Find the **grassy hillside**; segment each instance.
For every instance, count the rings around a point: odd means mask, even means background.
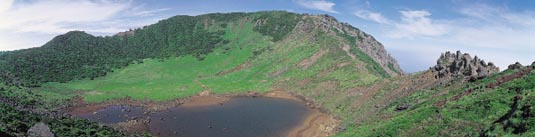
[[[126,68],[114,70],[114,72],[102,77],[94,79],[77,80],[66,83],[48,83],[39,88],[42,94],[50,96],[69,95],[73,96],[81,91],[85,101],[94,102],[127,97],[140,100],[146,99],[159,101],[163,101],[192,95],[198,92],[207,90],[213,93],[222,93],[256,91],[260,92],[272,90],[279,88],[286,89],[278,85],[295,84],[306,79],[313,79],[315,83],[330,81],[338,83],[342,87],[349,87],[369,84],[381,78],[382,75],[372,73],[364,68],[366,62],[351,58],[341,47],[344,42],[339,37],[327,34],[317,30],[308,32],[293,32],[284,40],[274,42],[272,37],[254,31],[254,24],[245,18],[234,23],[228,23],[223,39],[229,42],[206,55],[200,60],[193,56],[173,57],[165,59],[146,59],[139,63],[130,65]],[[316,90],[313,94],[320,94],[322,90]],[[305,92],[313,93],[307,90],[299,90]],[[358,51],[358,47],[353,50],[351,51]],[[321,72],[324,75],[318,76]]]
[[[114,36],[96,37],[81,31],[72,31],[56,37],[41,47],[7,52],[0,55],[0,78],[4,84],[28,87],[39,87],[42,83],[51,82],[65,82],[78,79],[93,79],[107,74],[115,69],[119,69],[144,59],[151,58],[156,59],[186,56],[193,56],[199,59],[203,59],[205,55],[212,52],[216,47],[220,47],[232,40],[223,40],[230,23],[239,24],[241,28],[244,23],[254,23],[262,20],[262,25],[254,25],[252,29],[256,32],[272,37],[273,42],[283,38],[293,29],[302,15],[286,12],[258,12],[248,14],[244,13],[214,14],[209,14],[197,16],[176,16],[142,28],[120,33]],[[241,19],[243,22],[234,22]]]
[[[369,120],[349,126],[346,131],[339,134],[338,136],[408,136],[415,135],[438,136],[531,136],[535,135],[535,115],[534,110],[535,94],[535,72],[528,67],[517,70],[508,70],[484,79],[471,83],[462,83],[458,81],[449,84],[445,86],[439,86],[436,88],[424,89],[416,91],[410,94],[401,95],[390,103],[388,103],[373,112],[378,117],[367,117]],[[521,73],[527,74],[503,83],[495,87],[488,87],[493,83]],[[403,105],[410,106],[405,110],[399,110],[398,108]]]
[[[47,91],[54,91],[68,90],[72,91],[79,90],[85,91],[84,96],[86,101],[93,102],[116,98],[122,98],[129,96],[135,99],[146,99],[161,101],[173,99],[192,95],[200,91],[209,90],[217,92],[250,91],[248,90],[263,91],[267,90],[266,84],[262,84],[260,78],[256,78],[248,75],[254,75],[254,72],[243,73],[223,76],[216,75],[225,70],[230,70],[240,65],[253,58],[253,51],[268,47],[274,44],[269,38],[253,31],[253,25],[249,22],[240,27],[240,24],[230,24],[224,37],[229,43],[217,49],[212,53],[208,54],[201,60],[193,56],[173,57],[166,59],[146,59],[139,63],[131,65],[123,69],[118,69],[104,77],[93,79],[78,80],[64,84],[58,83],[49,83],[44,85],[40,89]]]

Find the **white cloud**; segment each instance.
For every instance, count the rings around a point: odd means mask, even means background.
[[[164,8],[162,9],[147,10],[145,11],[135,12],[134,15],[139,16],[145,17],[146,16],[152,16],[156,14],[161,12],[170,10],[170,8]]]
[[[465,16],[464,18],[458,19],[450,25],[454,28],[450,38],[457,43],[464,44],[482,48],[491,48],[503,51],[519,52],[528,51],[535,53],[535,39],[532,37],[535,36],[535,15],[534,11],[522,11],[522,12],[507,10],[509,9],[478,4],[480,5],[475,5],[464,7],[459,10],[461,14]]]
[[[400,11],[401,15],[401,21],[386,25],[395,28],[391,31],[387,31],[386,36],[393,38],[429,39],[429,38],[444,42],[446,41],[458,45],[465,45],[469,47],[488,48],[513,51],[530,50],[535,50],[535,39],[531,38],[535,35],[535,14],[532,12],[515,12],[500,8],[483,5],[463,7],[458,11],[464,16],[446,21],[436,21],[439,20],[430,18],[431,13],[425,10]]]
[[[459,9],[459,11],[458,12],[466,16],[479,19],[487,20],[490,18],[488,17],[495,16],[491,13],[497,12],[498,8],[497,8],[482,4],[476,4],[478,5],[474,5],[468,6],[471,8],[466,7]]]
[[[54,36],[74,30],[82,30],[92,34],[103,35],[107,35],[112,34],[132,28],[138,27],[156,22],[159,18],[151,18],[155,13],[169,10],[167,9],[146,9],[141,6],[135,4],[135,2],[130,0],[116,0],[112,1],[106,0],[47,0],[25,1],[20,1],[16,3],[12,1],[5,1],[0,2],[0,36],[4,37],[0,39],[0,50],[9,50],[33,47],[39,46],[43,44]]]
[[[401,22],[395,24],[395,31],[390,32],[390,36],[396,38],[408,38],[421,37],[434,36],[438,36],[446,34],[449,30],[448,31],[447,25],[434,22],[431,18],[427,17],[431,15],[431,13],[425,10],[409,10],[405,11],[400,11],[401,15]]]
[[[1,1],[0,2],[0,13],[9,9],[11,6],[13,2],[13,0],[3,0]]]
[[[504,8],[485,5],[471,5],[454,10],[460,15],[455,18],[442,19],[438,18],[432,18],[430,12],[423,10],[408,10],[400,11],[400,21],[390,20],[390,24],[381,24],[383,28],[387,28],[380,37],[387,48],[393,50],[393,55],[408,64],[401,65],[403,66],[417,66],[420,64],[433,64],[435,59],[434,56],[429,56],[429,53],[440,55],[440,51],[446,50],[453,51],[459,50],[476,55],[483,59],[493,62],[503,70],[510,64],[517,61],[523,64],[529,64],[535,60],[535,38],[535,11],[515,11]],[[414,71],[414,68],[403,68]],[[427,67],[419,67],[420,71]],[[414,62],[406,61],[410,60]]]
[[[336,11],[333,8],[336,4],[332,2],[328,1],[320,0],[298,0],[295,2],[299,5],[309,9],[319,10],[332,13],[340,13]]]
[[[129,7],[130,2],[118,2],[96,1],[83,1],[79,0],[67,1],[52,0],[48,1],[38,1],[34,3],[27,3],[13,7],[9,10],[0,13],[0,20],[3,20],[0,24],[0,29],[11,29],[22,32],[31,32],[54,33],[63,32],[67,29],[64,25],[68,23],[89,22],[93,22],[102,21],[110,18]]]
[[[449,39],[453,42],[473,47],[488,48],[499,50],[518,51],[527,50],[531,50],[535,53],[535,39],[532,37],[535,36],[535,29],[526,28],[524,29],[513,29],[506,26],[498,26],[492,25],[488,26],[485,25],[478,27],[454,26],[456,27],[454,31],[448,39]]]
[[[373,21],[382,24],[390,24],[391,21],[383,16],[381,13],[372,12],[365,10],[360,10],[354,13],[357,17],[358,17],[363,19]]]
[[[493,7],[488,5],[482,4],[475,4],[477,5],[473,5],[461,8],[458,12],[468,17],[475,18],[488,23],[501,24],[506,24],[527,25],[535,25],[535,15],[534,11],[516,12],[512,12],[507,9],[498,7]]]

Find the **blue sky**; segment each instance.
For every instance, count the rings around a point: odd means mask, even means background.
[[[404,71],[413,72],[424,70],[435,64],[440,52],[460,50],[495,63],[503,70],[510,64],[517,61],[523,64],[529,64],[535,60],[535,1],[529,0],[407,0],[400,1],[382,0],[215,0],[73,0],[0,0],[0,50],[13,50],[41,46],[55,36],[71,30],[82,30],[95,35],[112,35],[118,32],[147,25],[175,15],[196,15],[215,12],[246,12],[270,10],[283,10],[300,13],[321,14],[328,14],[336,17],[339,21],[348,23],[372,35],[384,45],[389,53],[396,58]]]

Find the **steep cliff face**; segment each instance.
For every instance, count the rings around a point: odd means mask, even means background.
[[[366,54],[384,70],[388,75],[393,77],[405,75],[397,62],[386,50],[383,45],[379,42],[372,36],[346,23],[341,23],[337,21],[334,17],[327,15],[307,15],[318,19],[318,22],[315,22],[316,27],[317,26],[327,33],[344,37],[348,42],[349,47],[345,50],[350,50],[350,48],[357,48],[362,51]],[[354,52],[350,54],[355,54]]]
[[[448,52],[441,54],[440,58],[437,61],[437,65],[436,65],[430,69],[435,75],[435,79],[452,78],[462,77],[466,80],[473,80],[480,79],[495,73],[499,72],[499,68],[495,66],[492,62],[487,63],[483,60],[479,59],[476,55],[473,59],[468,53],[462,53],[458,50],[456,53],[452,53],[448,51]]]
[[[378,62],[390,75],[399,76],[397,75],[402,75],[404,74],[396,60],[389,54],[381,43],[375,40],[372,36],[360,31],[358,35],[362,39],[357,39],[357,44],[360,49],[364,51],[374,59],[374,61]]]

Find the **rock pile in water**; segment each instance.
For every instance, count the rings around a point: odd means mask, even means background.
[[[455,53],[448,52],[442,53],[440,57],[437,61],[437,65],[429,69],[434,73],[436,79],[445,79],[462,77],[465,80],[473,80],[480,79],[495,73],[499,72],[499,68],[495,66],[492,62],[487,63],[483,60],[479,59],[476,55],[473,59],[468,53],[461,53],[459,50]]]

